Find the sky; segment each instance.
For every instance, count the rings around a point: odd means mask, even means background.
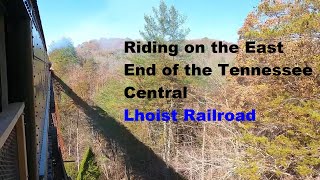
[[[145,24],[144,19],[145,14],[152,15],[152,7],[158,7],[160,0],[68,0],[38,0],[39,9],[46,40],[48,47],[53,41],[58,41],[63,38],[69,38],[73,41],[74,45],[78,45],[86,41],[103,38],[126,38],[139,39],[141,38],[139,30],[143,30]],[[164,0],[168,6],[174,5],[179,12],[188,17],[184,26],[190,28],[190,32],[186,39],[197,39],[206,37],[219,40],[223,40],[231,42],[236,42],[238,38],[237,32],[242,25],[249,12],[253,11],[258,4],[260,0],[168,0]]]

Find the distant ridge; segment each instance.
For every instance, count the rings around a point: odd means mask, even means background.
[[[79,45],[78,45],[77,49],[84,49],[84,48],[88,50],[102,50],[111,51],[109,52],[121,50],[124,48],[124,42],[127,41],[133,40],[134,39],[126,38],[99,38],[101,39],[96,39],[85,42]],[[217,41],[222,41],[228,44],[232,44],[229,42],[225,42],[227,41],[212,39],[208,38],[204,37],[206,38],[196,39],[192,39],[186,40],[187,43],[196,44],[203,44],[210,45],[212,42]]]

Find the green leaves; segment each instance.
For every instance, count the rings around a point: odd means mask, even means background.
[[[153,15],[145,15],[145,22],[144,31],[140,31],[141,36],[147,41],[156,41],[160,43],[170,42],[173,43],[180,43],[185,39],[188,34],[190,30],[187,28],[188,29],[183,28],[183,24],[184,24],[186,20],[186,16],[181,15],[175,8],[176,7],[172,6],[168,8],[164,1],[161,1],[159,6],[158,9],[154,7],[153,8]]]
[[[63,43],[63,45],[53,45],[51,46],[55,48],[49,53],[49,59],[53,64],[53,69],[61,74],[65,74],[67,70],[67,67],[71,65],[78,64],[80,63],[79,59],[76,52],[75,48],[70,40],[68,41]]]
[[[101,173],[97,164],[95,160],[95,156],[90,147],[89,147],[86,152],[84,156],[82,161],[81,162],[79,172],[77,178],[77,180],[95,180],[99,178]]]

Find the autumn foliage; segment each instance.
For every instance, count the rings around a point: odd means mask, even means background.
[[[320,67],[320,4],[318,0],[293,1],[263,0],[255,11],[248,15],[243,26],[239,31],[239,46],[243,45],[245,41],[254,40],[260,43],[266,43],[283,41],[285,54],[277,54],[265,55],[238,53],[236,64],[240,66],[270,66],[311,67],[314,75],[301,77],[287,76],[250,77],[231,79],[235,87],[229,92],[234,100],[232,106],[236,109],[244,109],[255,107],[259,113],[258,121],[253,124],[241,124],[244,147],[246,153],[243,157],[243,166],[237,170],[241,177],[252,179],[268,178],[313,178],[319,176],[320,158],[320,87],[319,77]]]
[[[90,41],[75,47],[69,42],[66,47],[53,50],[49,56],[56,73],[85,103],[93,109],[89,112],[105,112],[98,115],[93,115],[83,110],[65,93],[56,88],[56,97],[61,115],[61,129],[65,147],[65,158],[76,159],[76,147],[78,143],[81,160],[94,155],[94,160],[87,161],[92,164],[91,172],[103,179],[154,179],[146,170],[143,175],[135,173],[128,160],[129,155],[118,146],[116,141],[111,140],[97,129],[109,129],[102,126],[96,127],[92,124],[105,119],[94,118],[107,114],[125,127],[125,129],[164,161],[167,166],[172,168],[187,179],[316,179],[320,177],[320,32],[320,0],[262,0],[256,9],[248,15],[239,32],[238,44],[241,49],[235,58],[232,54],[218,54],[208,53],[187,55],[182,53],[173,58],[162,54],[155,55],[125,54],[122,49],[125,39],[112,39],[112,43],[120,47],[115,50],[100,43],[109,41],[107,39]],[[214,108],[224,111],[245,112],[256,109],[257,117],[255,122],[213,122],[127,123],[123,121],[123,109],[147,111],[158,109],[170,111],[174,109],[181,111],[185,108],[192,108],[198,111]],[[174,42],[180,44],[191,43],[189,44],[203,43],[208,49],[214,40],[206,38],[195,40],[184,40],[190,29],[182,27],[187,19],[173,7],[168,7],[162,0],[159,6],[153,9],[153,14],[145,16],[145,27],[141,34],[145,40],[156,40],[162,43]],[[156,63],[159,68],[176,64],[184,65],[193,63],[202,67],[209,66],[213,68],[213,74],[209,76],[187,76],[183,74],[173,77],[157,75],[148,77],[140,76],[124,76],[124,66],[127,62],[140,66],[147,66]],[[222,77],[217,67],[217,63],[227,63],[239,67],[311,67],[313,71],[311,76],[244,76]],[[123,90],[129,86],[146,89],[151,88],[155,89],[160,87],[173,88],[188,87],[188,99],[129,99],[124,97]],[[245,53],[244,47],[245,41],[255,41],[260,44],[276,44],[282,41],[284,53],[263,54]],[[151,168],[155,165],[153,161],[138,160],[133,164],[140,163],[142,168],[147,162]],[[113,132],[124,139],[129,139],[119,132]],[[129,146],[136,147],[134,142],[127,142]],[[72,169],[76,172],[76,165],[72,165]],[[86,166],[82,162],[81,171]],[[76,128],[80,128],[77,136]]]

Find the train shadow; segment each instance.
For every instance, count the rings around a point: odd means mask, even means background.
[[[68,95],[78,107],[82,109],[87,116],[92,119],[93,124],[94,128],[96,128],[101,131],[107,140],[115,142],[125,153],[126,166],[132,170],[133,174],[137,175],[143,179],[185,179],[182,175],[176,172],[173,168],[169,166],[157,155],[147,146],[140,141],[124,126],[112,117],[107,114],[104,110],[97,106],[91,106],[81,98],[66,84],[57,76],[52,73],[52,77],[54,78],[54,84],[60,87],[60,89]]]

